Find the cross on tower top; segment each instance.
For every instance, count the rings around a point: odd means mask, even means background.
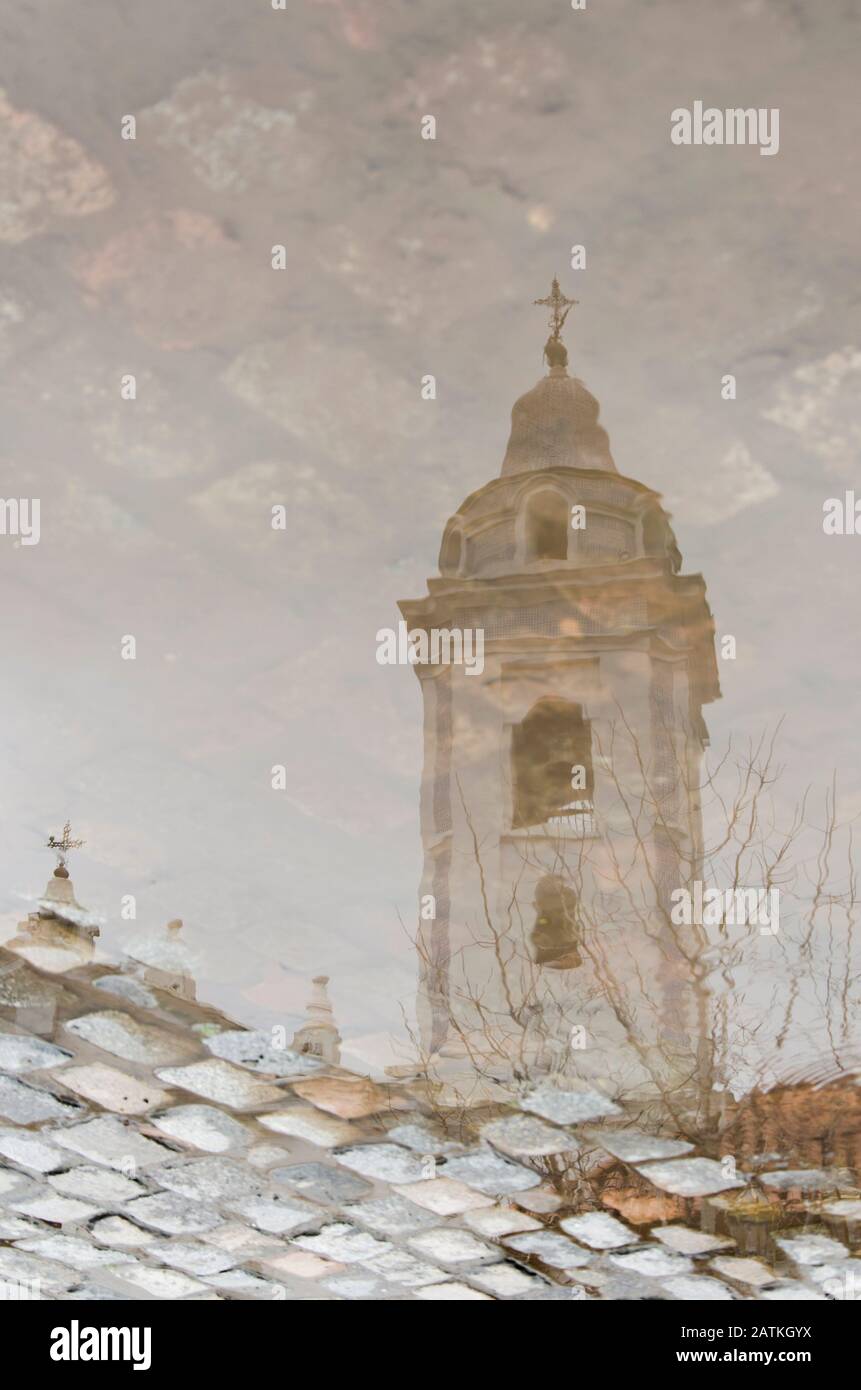
[[[580,301],[568,298],[561,292],[557,276],[553,278],[550,296],[532,301],[536,305],[549,307],[551,311],[549,325],[552,330],[552,339],[558,341],[570,309]]]
[[[45,846],[54,850],[58,857],[58,868],[63,868],[69,851],[83,846],[86,842],[81,839],[73,839],[69,820],[67,820],[63,828],[62,836],[58,839],[51,833]]]

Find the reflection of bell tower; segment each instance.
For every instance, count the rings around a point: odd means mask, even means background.
[[[66,862],[70,850],[82,847],[85,841],[73,839],[68,820],[59,839],[51,835],[46,845],[57,854],[57,864],[38,903],[38,910],[28,914],[27,919],[18,925],[18,935],[5,943],[7,949],[15,952],[45,971],[59,974],[87,963],[94,957],[94,941],[100,934],[99,920],[77,902]]]
[[[702,846],[698,780],[707,733],[700,709],[719,696],[713,629],[702,577],[680,575],[681,557],[658,493],[616,471],[596,401],[579,379],[570,377],[560,331],[570,306],[555,281],[548,300],[552,333],[544,350],[549,373],[516,402],[501,475],[470,495],[444,528],[438,577],[430,578],[428,597],[399,604],[409,630],[481,629],[486,643],[482,673],[457,665],[415,664],[423,695],[425,749],[421,801],[424,871],[421,892],[436,916],[421,923],[419,1013],[423,1051],[439,1059],[465,1057],[499,1077],[550,1067],[645,1095],[654,1093],[653,1062],[663,1075],[689,1063],[699,1029],[689,965],[697,945],[670,927],[669,894],[695,874]],[[587,1040],[578,1052],[569,1051],[574,1036]]]

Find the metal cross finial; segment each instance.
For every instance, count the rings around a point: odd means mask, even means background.
[[[561,292],[557,276],[553,278],[551,294],[547,297],[533,301],[535,305],[549,307],[551,311],[549,322],[553,338],[558,340],[571,307],[580,301],[568,298]]]
[[[67,820],[63,828],[62,836],[58,839],[52,834],[45,845],[56,852],[58,856],[58,867],[65,866],[66,857],[69,851],[83,846],[86,842],[81,839],[73,839],[71,831],[70,822]]]

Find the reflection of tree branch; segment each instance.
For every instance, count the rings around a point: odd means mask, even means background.
[[[539,1078],[577,1075],[570,1047],[571,1012],[601,999],[658,1097],[649,1119],[701,1144],[717,1144],[724,1115],[726,1087],[746,1075],[748,1089],[768,1079],[769,1054],[784,1055],[791,1045],[811,1046],[811,1027],[799,1018],[804,1004],[813,1004],[826,1029],[830,1054],[837,1065],[851,1038],[857,886],[851,826],[838,822],[836,785],[826,791],[822,825],[810,821],[809,788],[788,815],[776,798],[783,770],[775,759],[778,727],[737,752],[732,743],[693,785],[679,731],[664,723],[660,749],[673,774],[654,768],[621,709],[603,750],[598,729],[592,728],[606,773],[594,812],[605,833],[575,839],[542,827],[515,838],[521,862],[496,913],[476,819],[457,778],[457,790],[478,882],[479,923],[459,923],[462,944],[450,954],[448,991],[441,1003],[449,1029],[479,1085],[489,1088],[531,1084]],[[554,993],[560,975],[538,965],[529,952],[523,884],[528,870],[531,883],[538,874],[560,879],[577,897],[577,943],[587,967],[576,975],[575,1005]],[[780,888],[780,934],[763,938],[754,926],[729,923],[677,925],[668,907],[666,870],[659,876],[657,846],[677,869],[678,886],[692,892],[695,880],[728,891]],[[844,882],[834,883],[835,850],[845,831]],[[435,967],[421,932],[416,948],[429,980]],[[619,1063],[609,1059],[616,1094],[624,1102],[626,1085]],[[762,963],[780,967],[763,999]],[[439,1059],[428,1055],[421,1060],[428,1077],[441,1075]],[[671,1043],[662,1031],[668,1022],[689,1042]],[[662,964],[656,973],[641,946],[648,942]]]

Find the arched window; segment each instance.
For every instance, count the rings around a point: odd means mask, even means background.
[[[526,505],[526,561],[558,559],[568,559],[568,503],[558,493],[545,490],[532,495]]]
[[[591,730],[580,706],[560,699],[548,698],[538,702],[521,723],[512,730],[513,828],[526,828],[554,821],[570,822],[583,828],[583,818],[591,818],[594,781],[591,754]]]
[[[441,551],[439,566],[442,574],[456,574],[460,567],[462,546],[461,534],[459,530],[455,529],[450,531],[444,540]]]

